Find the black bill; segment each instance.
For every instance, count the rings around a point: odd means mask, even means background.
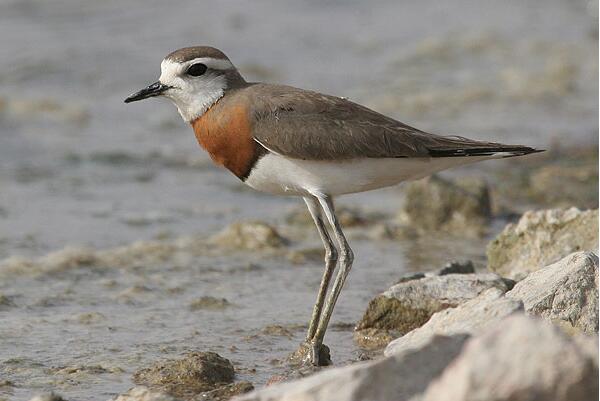
[[[128,96],[124,101],[126,103],[137,101],[151,97],[158,96],[171,87],[163,84],[158,81],[141,90]]]

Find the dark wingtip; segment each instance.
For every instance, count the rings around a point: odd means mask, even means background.
[[[478,156],[492,156],[495,154],[507,153],[506,157],[522,156],[534,153],[544,152],[544,149],[537,149],[525,146],[484,146],[480,147],[451,149],[433,149],[429,150],[430,157],[455,157]]]

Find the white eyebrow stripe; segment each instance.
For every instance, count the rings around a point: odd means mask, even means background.
[[[224,70],[230,69],[234,68],[233,64],[229,60],[223,59],[218,59],[207,57],[202,57],[200,58],[196,58],[185,63],[189,66],[197,63],[201,63],[206,65],[209,69]]]

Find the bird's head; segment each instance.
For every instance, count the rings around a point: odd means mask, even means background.
[[[175,51],[166,56],[161,63],[161,74],[158,81],[131,95],[124,100],[128,103],[156,96],[163,96],[171,100],[177,107],[182,118],[187,122],[191,122],[205,113],[207,109],[223,96],[227,90],[244,84],[245,82],[235,67],[224,53],[215,48],[204,46],[182,48]]]

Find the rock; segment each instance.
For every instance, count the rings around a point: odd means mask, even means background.
[[[354,332],[354,340],[356,344],[360,347],[364,349],[371,350],[379,349],[383,348],[393,340],[392,336],[387,330],[383,330],[375,328],[368,328],[366,329],[358,330]]]
[[[69,123],[83,126],[89,122],[91,116],[89,112],[79,104],[71,103],[73,104],[61,103],[59,100],[50,98],[26,99],[11,99],[3,97],[0,100],[0,112],[12,118],[32,120],[32,118],[53,121],[59,123]]]
[[[15,306],[15,304],[12,299],[14,297],[7,296],[0,292],[0,310],[8,309],[9,308]]]
[[[38,395],[37,395],[30,399],[30,401],[65,401],[65,399],[61,396],[53,392],[48,392],[50,393],[46,393]]]
[[[548,320],[561,323],[561,325],[584,332],[591,333],[598,332],[599,319],[598,310],[599,303],[598,280],[598,256],[592,252],[578,252],[568,256],[553,264],[545,267],[530,274],[505,295],[510,298],[522,301],[526,312],[530,314],[538,315]]]
[[[360,209],[342,205],[337,207],[336,208],[336,214],[341,225],[346,228],[367,226],[383,218],[380,214],[372,213],[368,213]],[[304,225],[314,227],[314,222],[306,207],[300,207],[290,212],[286,217],[286,223],[294,225]]]
[[[75,320],[80,323],[88,325],[101,322],[106,320],[106,316],[99,312],[86,312],[88,313],[84,313],[78,314],[75,318]]]
[[[0,380],[0,388],[5,387],[15,387],[15,385],[12,381],[1,379]]]
[[[134,383],[144,385],[155,388],[175,397],[188,398],[193,395],[211,390],[233,382],[234,374],[234,368],[230,361],[213,352],[193,352],[185,355],[182,359],[159,362],[152,366],[138,371],[133,376]]]
[[[305,263],[324,264],[325,255],[325,251],[323,247],[316,247],[314,248],[308,248],[291,250],[287,255],[287,259],[294,264],[307,264]]]
[[[598,249],[598,210],[581,211],[576,208],[568,209],[555,209],[525,212],[517,224],[510,224],[487,246],[488,268],[501,275],[516,279],[521,279],[531,272],[553,263],[574,252],[582,250],[589,250],[594,251]]]
[[[357,363],[352,365],[338,368],[329,368],[311,376],[295,381],[274,384],[236,399],[236,401],[341,401],[360,400],[379,401],[402,400],[415,400],[425,390],[428,383],[440,374],[450,361],[456,357],[466,340],[466,336],[454,336],[452,337],[435,337],[420,349],[377,360]]]
[[[281,336],[285,337],[292,338],[293,336],[292,332],[287,328],[280,325],[268,325],[261,330],[261,333],[265,335],[276,336]]]
[[[251,250],[279,248],[285,245],[286,241],[273,227],[265,223],[255,221],[253,222],[240,222],[231,224],[222,231],[209,239],[209,242],[224,247]]]
[[[475,269],[472,261],[468,260],[463,262],[456,261],[452,261],[448,263],[442,268],[435,272],[435,275],[458,274],[468,274],[475,273]]]
[[[447,367],[441,376],[430,385],[423,397],[423,401],[525,401],[529,400],[550,401],[586,401],[598,399],[598,336],[575,339],[569,337],[553,326],[542,321],[518,314],[508,318],[476,337],[468,341],[460,355]]]
[[[421,279],[427,277],[426,273],[421,272],[418,272],[414,273],[408,273],[408,274],[401,277],[395,284],[398,284]]]
[[[399,279],[396,283],[397,284],[414,280],[417,280],[426,277],[447,275],[448,274],[468,274],[475,273],[475,269],[472,261],[468,260],[463,262],[455,261],[448,262],[445,266],[437,270],[429,272],[412,272],[407,274]]]
[[[217,298],[210,296],[204,296],[193,300],[190,304],[190,310],[194,311],[201,310],[223,310],[231,305],[227,299],[223,298]]]
[[[79,365],[62,366],[54,367],[47,369],[47,372],[54,374],[64,375],[68,375],[73,377],[92,376],[97,376],[101,374],[112,373],[120,373],[124,371],[118,367],[106,367],[99,365]]]
[[[401,222],[415,229],[421,233],[436,231],[454,232],[459,231],[461,235],[478,236],[483,234],[491,216],[491,205],[488,185],[483,179],[465,178],[454,181],[436,176],[431,177],[408,184],[405,188],[405,200],[398,217]]]
[[[556,165],[546,165],[532,171],[529,180],[531,195],[533,199],[546,205],[561,206],[570,206],[574,205],[579,207],[598,208],[598,167],[597,152],[594,152],[595,160],[584,160],[585,163],[574,166],[565,165],[564,163]]]
[[[523,309],[522,302],[504,297],[504,291],[497,288],[490,288],[474,298],[454,308],[446,309],[436,313],[422,326],[391,342],[386,348],[384,352],[387,356],[410,349],[418,348],[429,341],[432,336],[439,335],[474,334],[510,314]]]
[[[446,308],[455,307],[475,297],[485,290],[494,287],[506,293],[508,287],[502,278],[494,274],[486,273],[482,274],[449,274],[441,276],[429,276],[402,282],[393,286],[370,302],[365,313],[357,325],[358,330],[373,328],[398,331],[403,334],[423,325],[435,313]]]
[[[254,386],[250,382],[246,381],[241,381],[235,383],[229,384],[208,392],[205,392],[199,395],[194,397],[191,401],[225,401],[230,399],[235,396],[247,393],[253,390]]]
[[[310,345],[305,342],[300,344],[299,348],[290,354],[287,358],[288,363],[295,367],[307,367],[313,371],[314,366],[310,363],[311,350],[312,352]],[[327,366],[332,364],[330,350],[328,346],[322,343],[318,351],[319,358],[319,366]]]
[[[125,393],[118,396],[109,401],[178,401],[178,399],[160,391],[152,390],[144,386],[137,386],[132,388]]]
[[[241,382],[233,383],[222,386],[210,391],[203,392],[187,399],[190,401],[226,401],[237,395],[243,394],[253,390],[254,388],[250,382],[242,381]],[[181,401],[181,398],[176,398],[166,393],[148,388],[144,386],[137,386],[133,388],[113,399],[110,401]]]

